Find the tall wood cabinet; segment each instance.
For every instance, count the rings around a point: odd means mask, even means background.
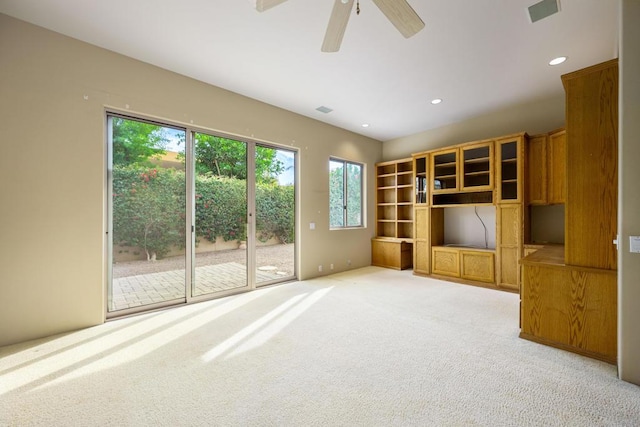
[[[613,242],[617,233],[617,197],[618,179],[617,175],[618,91],[618,70],[617,59],[562,76],[562,81],[566,90],[567,172],[567,202],[565,210],[565,258],[566,264],[605,269],[617,269],[617,253]]]
[[[413,268],[414,272],[421,274],[429,274],[430,270],[430,256],[431,246],[429,228],[431,213],[429,208],[430,202],[430,193],[428,183],[428,171],[430,158],[428,153],[420,153],[413,156],[413,164],[415,187],[414,212],[414,227]]]
[[[615,238],[617,226],[617,174],[618,72],[617,59],[562,76],[566,94],[566,134],[555,134],[559,141],[566,143],[566,153],[560,148],[550,156],[566,156],[566,188],[556,189],[555,182],[557,175],[551,175],[549,200],[561,200],[562,190],[566,189],[565,198],[565,246],[543,247],[522,260],[521,323],[521,337],[613,363],[617,357],[617,283]]]
[[[496,148],[498,171],[498,194],[496,208],[496,215],[497,229],[496,234],[497,272],[496,283],[499,288],[515,291],[520,291],[520,278],[519,261],[522,257],[524,252],[524,243],[528,238],[527,212],[524,208],[524,174],[526,158],[525,154],[526,134],[522,133],[496,140]]]

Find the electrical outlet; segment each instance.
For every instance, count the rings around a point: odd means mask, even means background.
[[[330,270],[333,270],[334,269],[334,265],[332,262],[330,265]]]
[[[351,260],[347,260],[347,265],[350,266],[351,264]]]
[[[318,271],[321,272],[323,271],[323,266],[321,265],[318,266]]]

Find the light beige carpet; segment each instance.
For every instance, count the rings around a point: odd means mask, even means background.
[[[214,426],[634,426],[640,425],[640,387],[617,380],[615,366],[518,339],[518,295],[417,277],[409,273],[371,267],[322,278],[279,286],[209,302],[119,320],[77,332],[0,349],[0,425],[95,426],[193,425]]]

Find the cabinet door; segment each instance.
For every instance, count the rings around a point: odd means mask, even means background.
[[[548,142],[547,135],[539,135],[529,138],[527,150],[528,170],[528,203],[534,205],[544,205],[548,203],[547,196],[548,192],[547,187],[548,178],[547,171],[547,148]]]
[[[548,198],[550,204],[561,204],[565,203],[566,171],[566,131],[561,131],[550,135],[549,142],[549,179]]]
[[[461,164],[461,169],[460,178],[463,191],[481,191],[492,190],[494,186],[493,177],[493,142],[485,142],[485,143],[470,145],[461,148],[460,158]]]
[[[421,240],[414,240],[414,272],[420,274],[429,274],[429,246],[427,241]]]
[[[616,270],[618,253],[612,242],[617,233],[618,181],[618,72],[617,59],[563,76],[563,81],[567,96],[566,120],[567,140],[567,186],[565,214],[565,260],[568,265]]]
[[[523,232],[522,209],[521,204],[506,204],[502,205],[498,205],[496,214],[498,226],[497,233],[497,254],[498,258],[497,267],[498,271],[497,278],[497,285],[500,287],[513,290],[519,290],[519,261],[522,256],[523,240]]]
[[[433,266],[432,268],[433,274],[438,274],[455,277],[460,277],[459,253],[458,249],[442,247],[432,247],[432,260]]]
[[[414,257],[413,262],[414,268],[414,272],[422,274],[429,274],[430,247],[429,240],[429,207],[416,207],[414,210]]]
[[[431,170],[432,193],[450,193],[458,191],[459,187],[458,170],[458,162],[459,150],[456,148],[454,149],[439,151],[431,155]]]
[[[427,166],[429,157],[428,154],[418,155],[413,158],[414,166],[415,196],[414,204],[426,204],[430,203],[428,196],[429,195],[428,186],[428,179]]]
[[[497,163],[497,175],[498,203],[522,202],[523,198],[522,192],[523,172],[523,136],[516,136],[512,138],[496,141]]]
[[[466,279],[493,283],[495,279],[494,270],[494,255],[492,252],[463,250],[460,251],[461,275],[462,278]]]

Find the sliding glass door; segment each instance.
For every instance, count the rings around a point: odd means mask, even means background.
[[[176,304],[207,299],[282,281],[295,279],[295,177],[296,157],[294,151],[229,138],[191,129],[115,114],[108,114],[108,226],[109,246],[107,312],[110,317]]]
[[[184,289],[186,265],[185,254],[185,230],[186,184],[184,165],[178,158],[179,147],[183,147],[186,136],[185,130],[116,116],[109,116],[109,134],[111,142],[110,159],[110,175],[111,201],[110,205],[111,265],[112,278],[108,291],[108,312],[133,309],[144,306],[159,306],[184,301],[185,295]],[[171,157],[166,153],[175,153]]]
[[[198,132],[194,132],[195,190],[194,198],[195,264],[191,284],[192,296],[197,297],[219,293],[224,293],[248,286],[247,253],[247,211],[248,207],[247,188],[247,143],[239,141]]]
[[[256,161],[256,185],[255,198],[256,220],[256,285],[261,286],[287,279],[295,278],[295,152],[287,150],[264,146],[257,146],[255,155]]]

